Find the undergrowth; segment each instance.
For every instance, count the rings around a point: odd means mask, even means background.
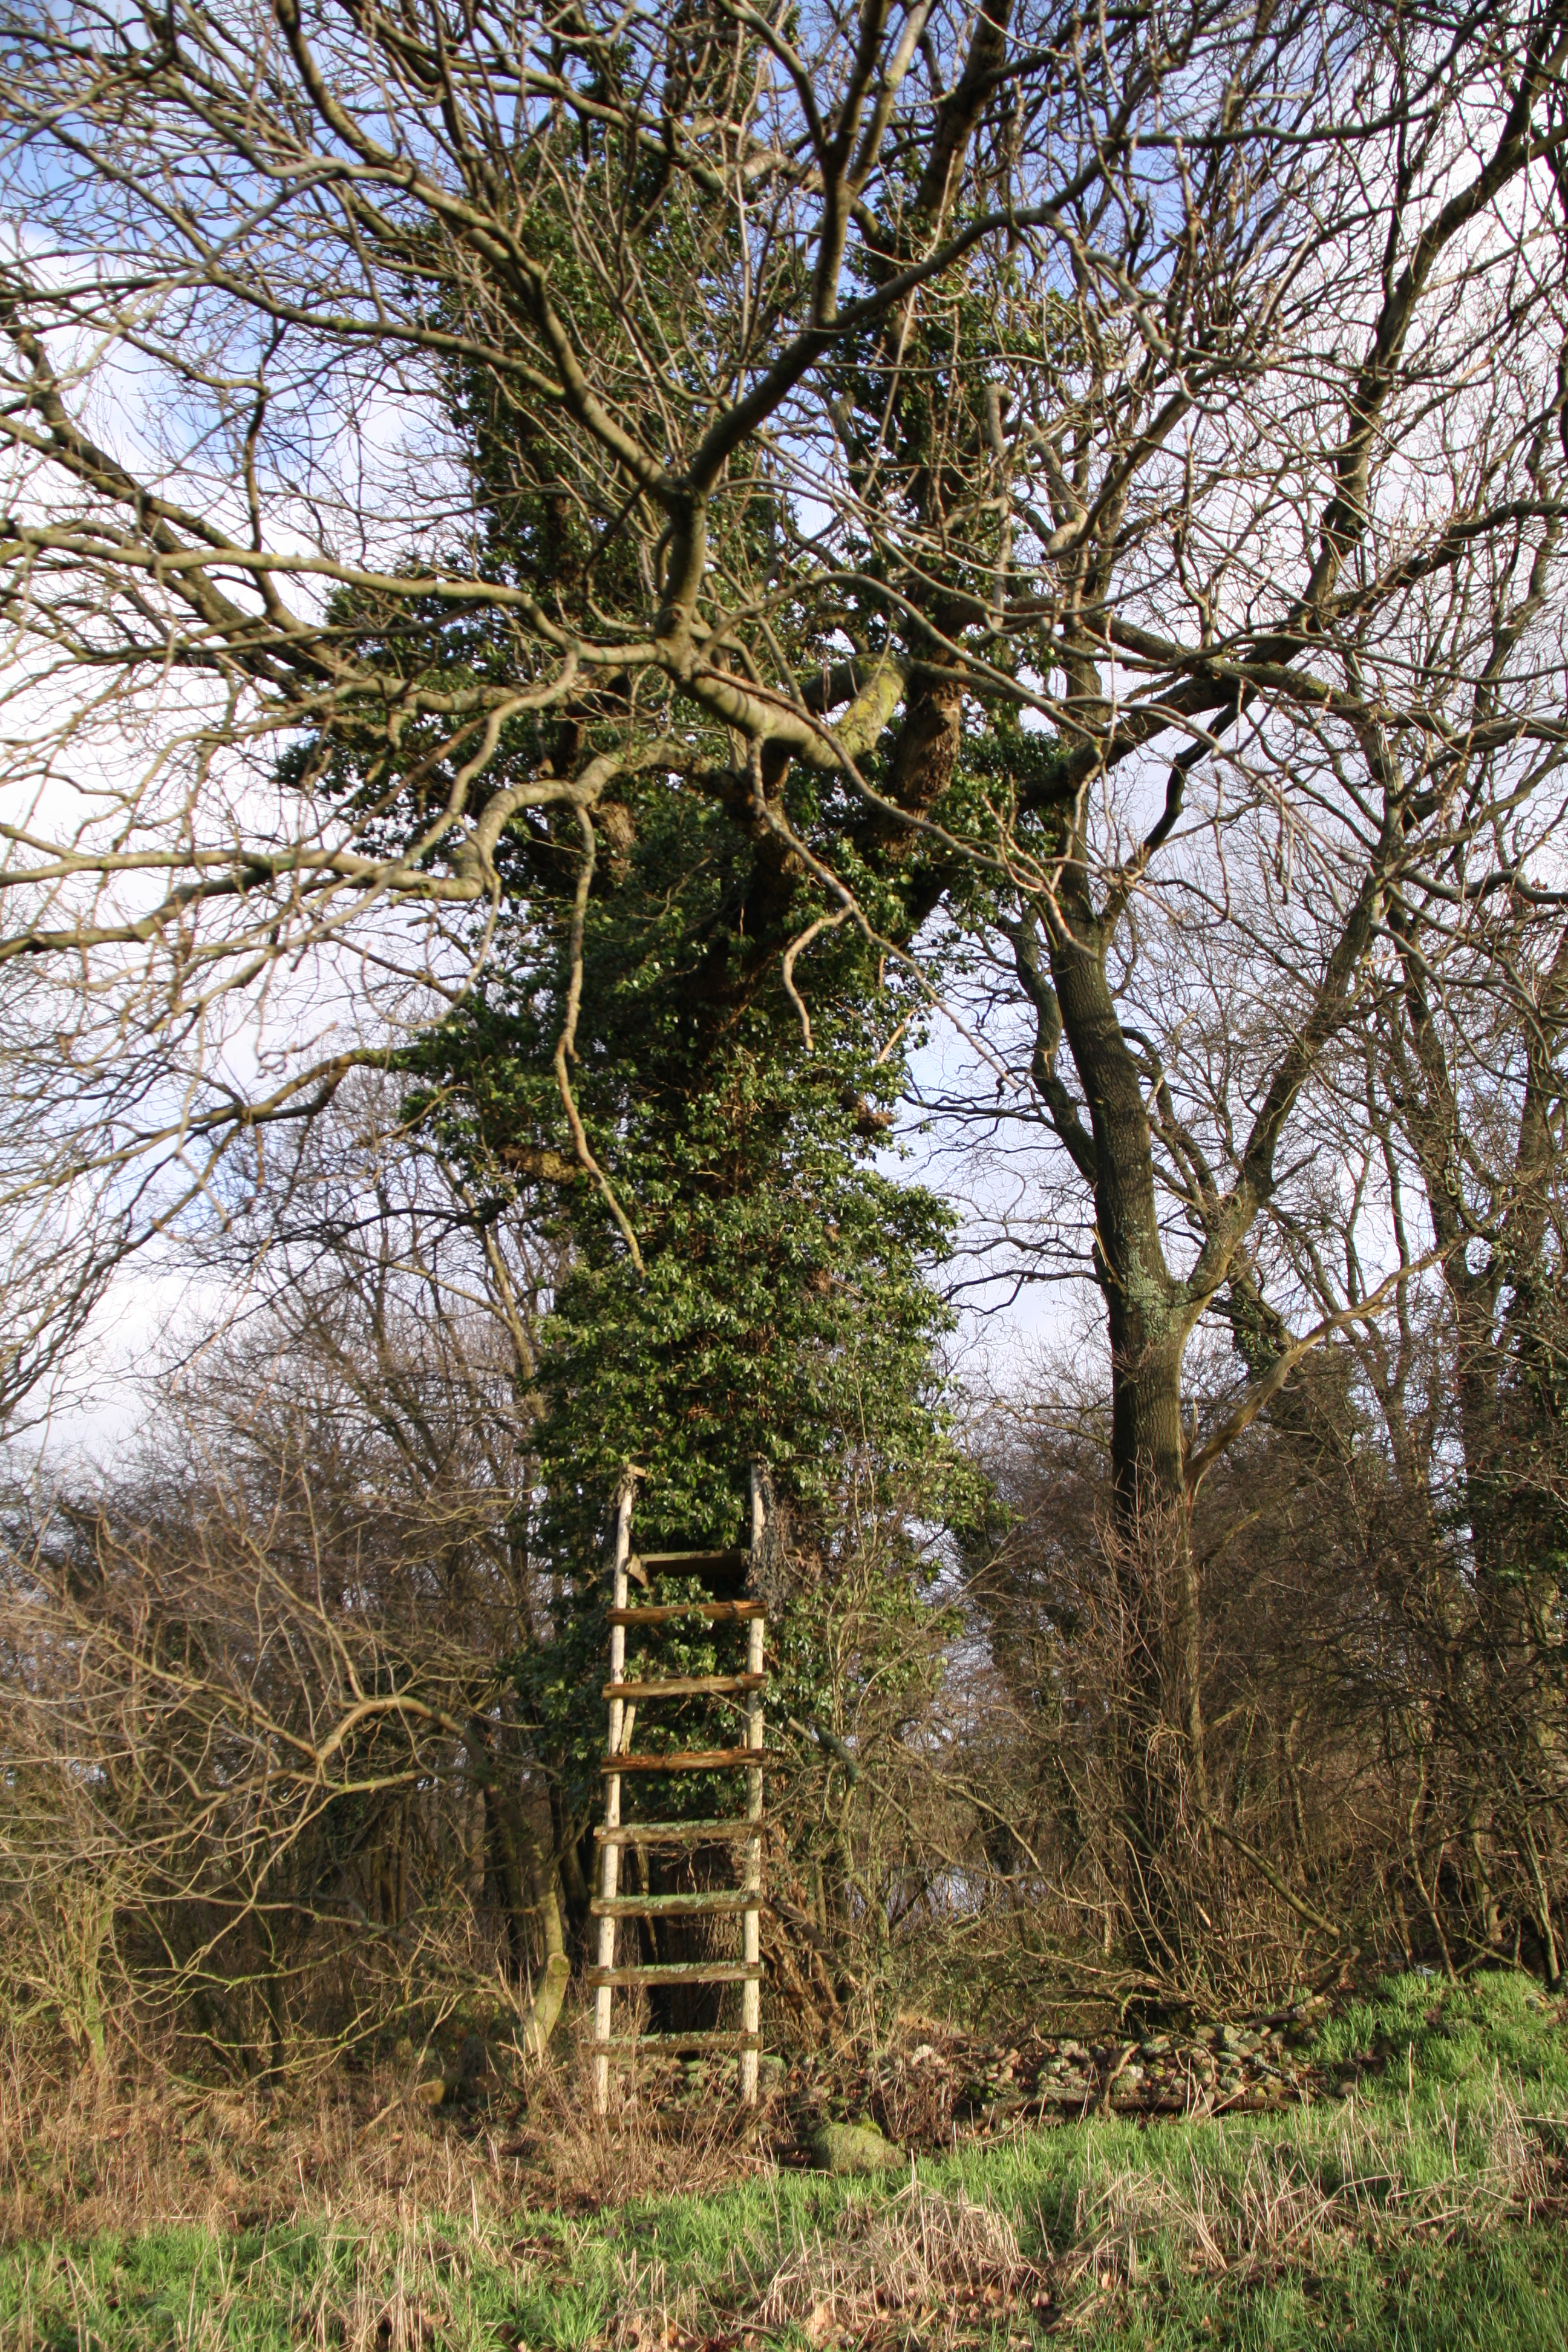
[[[1056,2332],[1097,2352],[1148,2347],[1401,2347],[1401,2352],[1531,2352],[1568,2342],[1568,2247],[1563,2192],[1568,2142],[1568,2048],[1558,2013],[1523,1977],[1494,1976],[1450,1989],[1412,1977],[1390,1979],[1323,2026],[1318,2049],[1341,2093],[1282,2113],[1142,2126],[1114,2118],[1034,2130],[918,2164],[876,2187],[756,2163],[721,2192],[618,2200],[613,2132],[598,2168],[607,2201],[592,2216],[481,2205],[477,2191],[435,2216],[412,2185],[369,2217],[323,2207],[280,2224],[227,2231],[195,2225],[19,2243],[0,2264],[0,2339],[10,2352],[290,2352],[340,2346],[347,2352],[736,2352],[736,2347],[1020,2347]]]

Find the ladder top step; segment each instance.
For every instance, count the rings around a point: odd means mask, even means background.
[[[664,1917],[733,1915],[763,1907],[761,1888],[696,1891],[668,1894],[593,1898],[590,1908],[593,1916],[608,1918]]]
[[[677,1676],[658,1680],[612,1682],[605,1685],[602,1695],[607,1699],[633,1700],[650,1697],[750,1692],[763,1689],[766,1675],[744,1673],[727,1675]]]
[[[749,1564],[751,1554],[746,1549],[671,1551],[643,1551],[630,1556],[628,1566],[635,1564],[647,1570],[661,1573],[682,1570],[697,1571],[742,1568]]]
[[[738,1816],[722,1819],[678,1822],[639,1822],[594,1829],[596,1842],[613,1845],[672,1845],[731,1843],[760,1837],[764,1824],[760,1815],[754,1820]]]
[[[677,1772],[736,1769],[743,1766],[761,1769],[768,1759],[761,1748],[740,1748],[708,1751],[677,1751],[666,1754],[649,1753],[625,1754],[605,1758],[600,1769],[607,1776],[641,1772]]]
[[[612,1607],[607,1613],[610,1624],[628,1625],[666,1622],[693,1616],[711,1622],[734,1622],[764,1617],[766,1604],[760,1601],[738,1600],[703,1602],[691,1601],[671,1604]]]
[[[762,1981],[766,1976],[763,1963],[712,1962],[646,1964],[615,1968],[595,1968],[585,1971],[585,1982],[595,1987],[720,1984]]]
[[[593,2045],[600,2052],[609,2049],[643,2049],[667,2053],[700,2049],[722,2049],[733,2051],[762,2050],[763,2041],[760,2033],[732,2032],[713,2031],[614,2036]]]

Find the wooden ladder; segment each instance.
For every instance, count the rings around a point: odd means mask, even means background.
[[[632,1482],[625,1480],[618,1494],[609,1643],[608,1717],[604,1825],[595,1834],[602,1849],[601,1892],[591,1906],[598,1921],[598,1964],[588,1975],[595,1992],[595,2108],[607,2112],[612,2050],[647,2045],[668,2053],[717,2048],[739,2053],[739,2097],[747,2105],[757,2102],[761,2035],[761,1936],[765,1603],[757,1599],[629,1606],[629,1572],[703,1574],[745,1567],[762,1542],[764,1507],[763,1476],[753,1465],[751,1494],[752,1550],[649,1553],[636,1560],[631,1553]],[[626,1629],[694,1618],[746,1628],[746,1664],[742,1673],[647,1680],[626,1678]],[[616,1989],[734,1984],[742,1986],[742,2030],[612,2036],[612,2006]],[[636,1753],[627,1748],[638,1706],[665,1698],[742,1693],[747,1709],[744,1746],[709,1750]],[[623,1776],[731,1771],[746,1773],[746,1811],[717,1820],[621,1822]],[[741,1916],[743,1938],[741,1960],[616,1965],[616,1923],[622,1919],[685,1917],[703,1915]],[[628,1897],[619,1895],[620,1858],[625,1848],[674,1849],[710,1843],[743,1849],[738,1887]]]

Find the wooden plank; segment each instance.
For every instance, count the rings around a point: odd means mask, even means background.
[[[724,1819],[681,1822],[640,1822],[620,1824],[614,1828],[595,1827],[594,1833],[596,1842],[626,1845],[676,1845],[707,1843],[732,1843],[760,1837],[763,1824],[762,1817],[735,1816]]]
[[[726,1769],[744,1765],[759,1769],[764,1762],[763,1751],[743,1748],[709,1751],[673,1751],[668,1754],[644,1753],[609,1757],[602,1760],[601,1771],[608,1776],[639,1772],[676,1772]]]
[[[667,1573],[683,1570],[692,1573],[743,1569],[749,1564],[750,1553],[743,1549],[661,1552],[644,1552],[636,1556],[633,1565],[656,1573]]]
[[[594,1898],[591,1904],[592,1916],[602,1918],[663,1917],[733,1915],[760,1906],[760,1895],[752,1890],[707,1890],[659,1895]]]
[[[764,1674],[742,1673],[724,1675],[678,1676],[654,1681],[611,1682],[604,1686],[602,1696],[608,1700],[627,1700],[670,1696],[712,1695],[760,1691],[767,1681]]]
[[[760,1601],[732,1601],[621,1607],[614,1607],[606,1613],[611,1626],[658,1623],[694,1617],[715,1622],[742,1621],[765,1617],[765,1603]]]
[[[765,1969],[759,1963],[710,1961],[706,1962],[632,1965],[606,1970],[589,1969],[584,1979],[588,1984],[623,1986],[670,1984],[714,1984],[744,1983],[763,1978]]]
[[[674,2053],[685,2050],[717,2048],[737,2051],[762,2048],[761,2034],[711,2031],[708,2032],[658,2033],[613,2037],[607,2047],[626,2050],[650,2050],[658,2053]]]

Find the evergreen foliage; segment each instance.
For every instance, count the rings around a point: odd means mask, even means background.
[[[847,780],[799,766],[747,781],[723,730],[681,714],[679,773],[658,757],[668,709],[604,677],[563,714],[530,710],[506,723],[489,772],[492,793],[539,774],[576,778],[602,756],[618,771],[582,814],[520,806],[492,845],[498,905],[484,912],[483,976],[450,1017],[403,1059],[414,1085],[408,1107],[493,1205],[517,1199],[561,1244],[565,1272],[542,1338],[532,1459],[540,1542],[571,1596],[550,1643],[515,1662],[523,1706],[575,1819],[596,1794],[605,1537],[621,1472],[638,1468],[637,1542],[648,1549],[745,1542],[749,1463],[760,1457],[817,1582],[788,1609],[782,1696],[813,1723],[833,1714],[811,1628],[871,1518],[889,1640],[901,1643],[936,1570],[910,1528],[970,1518],[978,1491],[943,1419],[941,1345],[951,1318],[931,1282],[954,1220],[935,1195],[889,1172],[886,1130],[929,1000],[900,956],[943,900],[990,906],[989,848],[1037,792],[1057,751],[1005,709],[963,742],[929,807],[940,835],[889,820],[884,796],[900,792],[898,730],[862,755],[870,801]],[[458,366],[450,373],[450,411],[468,454],[476,527],[469,561],[487,579],[535,596],[560,627],[593,633],[595,612],[637,602],[633,538],[587,522],[600,501],[519,379]],[[803,678],[816,666],[907,658],[906,630],[869,543],[836,598],[790,595],[792,538],[760,444],[732,467],[708,518],[716,568],[771,586],[770,634]],[[996,329],[993,290],[977,287],[910,323],[910,377],[889,458],[909,499],[940,507],[931,462],[949,434],[981,431]],[[640,292],[680,372],[707,364],[688,291],[726,216],[689,183],[672,198],[649,163]],[[436,725],[408,727],[395,751],[361,751],[341,719],[332,736],[296,757],[376,811],[388,849],[414,838],[450,786]],[[504,612],[463,618],[402,602],[378,651],[384,664],[439,677],[448,690],[527,681]],[[848,338],[836,371],[851,457],[884,399],[874,336]],[[998,545],[993,520],[961,552],[944,630],[973,627]],[[661,1671],[708,1674],[724,1663],[696,1621],[662,1643]],[[562,142],[552,162],[583,194],[604,166],[599,133]],[[556,289],[582,320],[603,299],[565,245]],[[668,1741],[708,1744],[701,1703],[661,1718]],[[865,285],[889,265],[873,237],[851,266]],[[865,929],[817,879],[826,870],[854,891]],[[983,849],[980,868],[942,841],[947,833]],[[365,596],[342,616],[364,639]],[[607,311],[598,321],[606,350],[622,330]]]

